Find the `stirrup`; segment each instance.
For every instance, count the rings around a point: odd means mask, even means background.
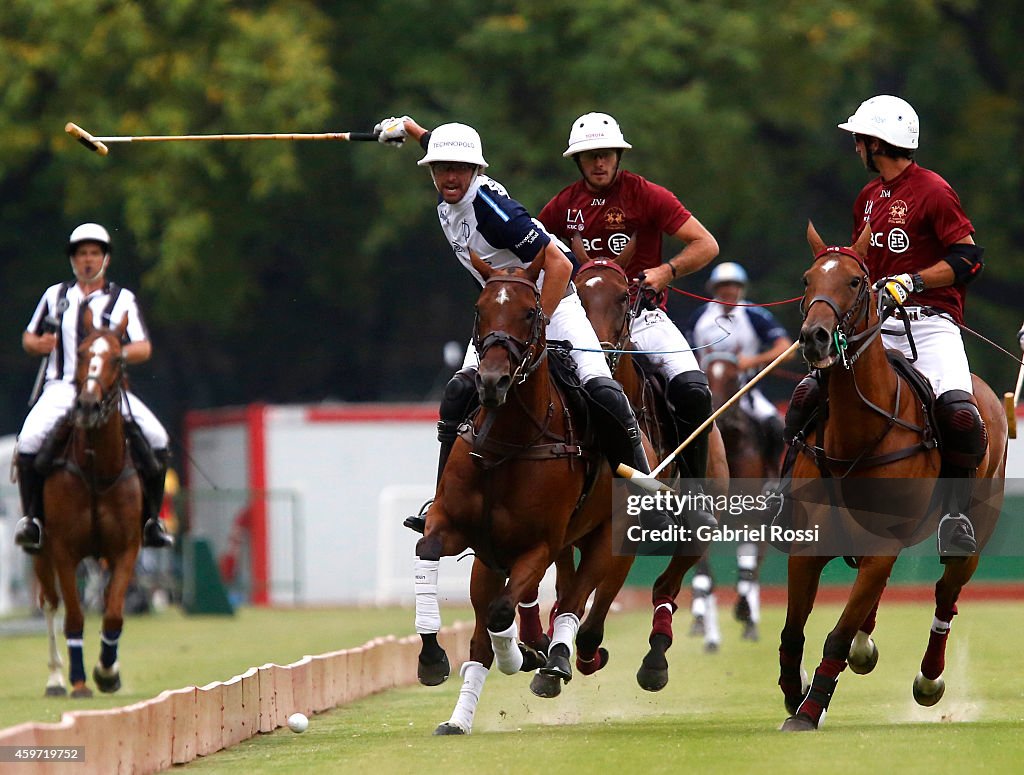
[[[955,514],[949,512],[940,519],[937,531],[937,550],[940,558],[953,557],[961,557],[977,554],[978,548],[973,525],[968,517],[962,513]]]
[[[142,546],[152,548],[168,548],[173,547],[175,542],[173,536],[169,535],[164,529],[158,518],[151,518],[143,525],[142,540]]]
[[[421,507],[417,515],[408,517],[402,522],[404,526],[420,534],[425,534],[425,514],[430,505],[433,503],[433,499],[428,499]]]
[[[14,540],[16,545],[20,546],[25,552],[32,555],[37,554],[41,551],[42,543],[42,527],[39,521],[33,517],[25,516],[17,523]]]

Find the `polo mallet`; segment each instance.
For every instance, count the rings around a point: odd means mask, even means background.
[[[42,356],[33,388],[28,403],[29,408],[34,406],[40,396],[49,358],[49,354]],[[44,333],[55,333],[60,326],[60,318],[56,316],[46,316],[43,322],[43,329]],[[62,315],[69,305],[68,299],[61,299],[57,305],[57,316]]]
[[[1004,393],[1004,403],[1008,427],[1008,438],[1015,439],[1017,435],[1016,406],[1019,400],[1024,379],[1024,364],[1022,364],[1018,374],[1015,389],[1012,394],[1008,392]]]
[[[65,131],[80,142],[86,148],[103,156],[109,155],[108,143],[203,141],[256,141],[261,140],[294,141],[310,140],[319,141],[376,141],[379,134],[371,132],[341,132],[319,133],[236,134],[119,136],[94,136],[74,123],[68,122],[65,127]]]
[[[619,464],[615,470],[618,474],[653,492],[657,492],[664,488],[657,480],[658,475],[690,444],[720,416],[758,383],[765,376],[780,363],[791,355],[799,346],[799,342],[793,342],[790,347],[765,367],[722,405],[718,410],[714,412],[649,474],[643,473],[625,464]]]

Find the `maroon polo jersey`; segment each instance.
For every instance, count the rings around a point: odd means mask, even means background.
[[[631,279],[641,271],[662,264],[662,235],[675,233],[692,215],[672,192],[632,172],[620,170],[611,186],[600,194],[590,191],[582,179],[562,190],[543,208],[538,217],[547,230],[570,244],[574,234],[580,234],[590,259],[615,259],[633,235],[637,236],[636,252],[625,270]]]
[[[975,231],[962,208],[958,196],[941,176],[912,162],[900,175],[888,182],[878,177],[863,187],[854,204],[854,242],[866,223],[870,223],[872,236],[867,258],[867,265],[873,282],[888,276],[906,273],[919,273],[948,255],[949,247]],[[959,283],[952,286],[927,290],[910,296],[907,305],[926,305],[950,314],[957,323],[962,323],[966,288]]]

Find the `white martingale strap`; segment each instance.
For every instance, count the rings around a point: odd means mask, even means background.
[[[574,652],[575,639],[580,625],[580,620],[574,613],[565,613],[557,615],[553,624],[553,632],[551,642],[552,647],[556,644],[560,643],[567,646],[569,651],[569,657],[571,658]]]
[[[514,620],[509,627],[499,632],[488,631],[497,666],[502,673],[509,675],[517,673],[523,665],[524,659],[523,654],[518,645],[517,639],[518,633],[517,625]]]
[[[415,565],[415,601],[416,607],[415,625],[417,634],[435,634],[441,629],[441,618],[437,596],[437,585],[439,565],[439,560],[424,560],[417,558]]]
[[[448,723],[458,727],[467,733],[471,732],[474,717],[484,683],[490,670],[478,662],[468,661],[461,666],[460,675],[463,679],[463,683],[456,706]]]
[[[948,635],[951,628],[951,622],[945,622],[934,616],[931,631],[939,635]]]

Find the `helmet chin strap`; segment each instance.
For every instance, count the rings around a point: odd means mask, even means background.
[[[89,277],[84,277],[80,276],[77,270],[74,266],[74,261],[71,260],[74,275],[81,283],[92,283],[103,277],[108,266],[110,254],[106,252],[101,266],[93,276]]]

